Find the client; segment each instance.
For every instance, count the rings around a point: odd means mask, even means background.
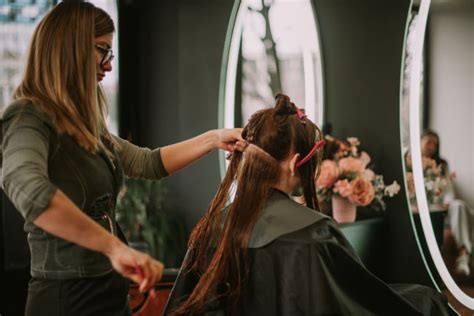
[[[189,249],[165,310],[165,315],[449,315],[445,298],[435,290],[419,285],[387,285],[366,269],[333,220],[319,212],[315,186],[322,154],[320,149],[324,143],[321,131],[284,95],[278,94],[274,108],[265,109],[255,113],[243,131],[246,146],[242,144],[239,151],[234,151],[229,168],[208,211],[194,229],[189,242]],[[289,196],[296,191],[304,196],[305,206],[294,202]]]

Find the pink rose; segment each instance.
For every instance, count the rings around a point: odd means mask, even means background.
[[[321,166],[321,171],[316,183],[317,187],[330,188],[334,183],[337,179],[340,173],[339,169],[336,162],[331,160],[323,160]]]
[[[345,157],[347,158],[343,158],[338,161],[338,165],[342,172],[355,172],[360,174],[364,171],[365,167],[362,161],[359,159],[352,157]]]
[[[370,182],[374,180],[375,179],[375,175],[374,171],[373,171],[370,169],[365,169],[363,173],[363,175],[364,179]]]
[[[340,180],[335,183],[333,191],[336,193],[337,193],[342,197],[349,197],[352,193],[352,187],[350,182],[346,179],[342,180]]]
[[[352,190],[352,194],[348,197],[351,202],[357,205],[364,206],[368,205],[373,201],[375,194],[374,189],[371,183],[366,180],[362,177],[358,177],[351,182]]]
[[[360,155],[359,159],[361,160],[364,166],[365,169],[369,163],[370,163],[371,159],[369,155],[368,156],[367,152],[362,152]]]

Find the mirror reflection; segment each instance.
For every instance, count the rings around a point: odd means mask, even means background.
[[[234,15],[233,27],[228,35],[229,41],[225,49],[223,69],[224,76],[222,82],[220,97],[219,126],[225,128],[230,128],[244,126],[252,113],[274,103],[274,98],[277,93],[282,93],[291,95],[294,102],[305,111],[307,117],[321,127],[323,122],[323,98],[322,65],[319,37],[315,12],[311,0],[241,0],[234,8]],[[224,155],[220,155],[220,171],[222,178],[226,171],[227,164]]]
[[[299,107],[303,108],[310,119],[317,123],[322,123],[322,80],[321,57],[315,16],[311,0],[245,0],[240,3],[231,39],[228,62],[225,66],[227,75],[226,81],[223,117],[224,127],[242,126],[246,124],[251,114],[269,104],[273,104],[275,95],[281,92],[292,96],[294,101]]]
[[[403,88],[403,96],[401,105],[403,150],[405,160],[407,187],[416,230],[429,264],[434,268],[426,243],[420,221],[420,196],[416,195],[412,158],[416,151],[410,147],[410,106],[409,97],[411,84],[419,84],[419,122],[420,130],[411,133],[418,133],[422,165],[422,171],[426,195],[433,232],[444,262],[449,273],[461,290],[470,297],[474,297],[474,267],[472,257],[472,244],[474,240],[474,170],[471,165],[474,158],[474,99],[472,93],[474,78],[474,5],[473,1],[455,0],[448,1],[432,0],[425,35],[424,50],[422,56],[420,82],[412,83],[411,63],[414,55],[415,30],[419,27],[417,7],[415,4],[407,36]],[[433,276],[444,287],[436,271]]]
[[[242,94],[242,123],[247,122],[251,114],[265,104],[273,104],[274,95],[282,91],[292,96],[294,102],[305,109],[307,113],[314,119],[321,104],[321,88],[321,79],[319,75],[321,65],[318,38],[312,5],[309,0],[291,1],[273,0],[275,1],[254,0],[245,2],[247,12],[243,22],[241,50]]]

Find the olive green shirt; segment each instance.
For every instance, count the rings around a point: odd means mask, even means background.
[[[124,175],[135,178],[158,179],[168,175],[160,157],[160,149],[152,150],[136,146],[125,140],[114,136],[120,148],[115,151],[112,146],[106,146],[114,154],[112,159],[102,149],[94,153],[88,152],[78,145],[71,136],[57,133],[50,118],[30,101],[21,100],[10,105],[2,115],[2,185],[6,194],[25,219],[25,229],[27,233],[32,257],[31,268],[33,276],[58,279],[102,275],[112,270],[109,260],[104,256],[49,234],[32,223],[45,210],[56,190],[60,189],[85,213],[113,234],[117,234],[117,225],[115,221],[115,208],[117,195],[123,185]]]

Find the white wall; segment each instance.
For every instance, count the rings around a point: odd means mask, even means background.
[[[429,126],[440,134],[441,144],[440,153],[449,163],[451,170],[456,172],[457,176],[455,185],[458,197],[464,200],[474,207],[474,89],[474,2],[461,2],[454,6],[445,4],[433,7],[430,13],[429,46],[429,103],[430,109]]]

